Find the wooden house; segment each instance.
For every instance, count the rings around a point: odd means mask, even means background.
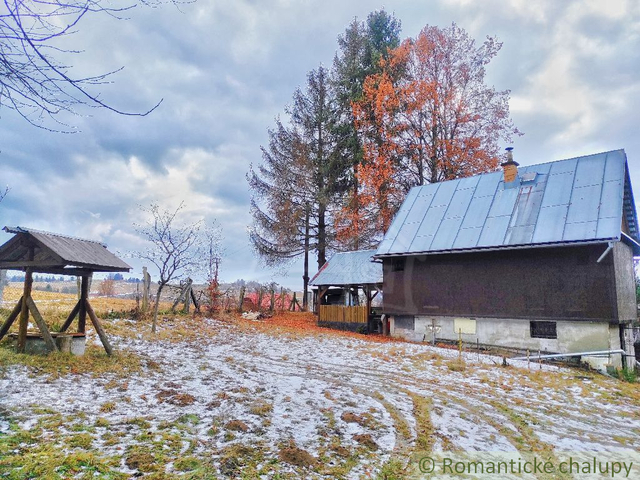
[[[625,151],[618,150],[519,168],[510,154],[501,171],[416,187],[410,191],[374,256],[383,263],[384,291],[383,310],[390,318],[390,334],[411,338],[440,339],[503,347],[532,352],[565,353],[623,350],[628,354],[613,354],[602,360],[587,359],[599,366],[608,362],[620,366],[624,356],[632,366],[634,351],[630,325],[637,320],[633,258],[640,255],[638,224]]]

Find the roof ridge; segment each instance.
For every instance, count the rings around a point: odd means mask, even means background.
[[[13,227],[6,226],[2,229],[8,233],[16,234],[25,233],[30,233],[41,234],[49,236],[58,237],[79,241],[95,243],[107,248],[106,244],[100,241],[66,235],[52,232],[17,226]]]
[[[529,165],[520,165],[520,168],[528,168],[566,161],[573,160],[616,152],[622,152],[626,155],[624,148],[619,148],[595,153],[560,159],[543,162]],[[435,182],[429,183],[422,185],[416,185],[410,188],[421,188],[436,184],[440,184],[453,181],[458,181],[467,178],[472,178],[502,172],[498,169],[495,170],[489,171],[466,177],[461,177]]]
[[[574,160],[594,156],[612,153],[615,152],[624,152],[624,147],[619,149],[610,150],[589,154],[576,156],[563,159],[553,160],[545,162],[528,165],[522,165],[522,168],[532,167],[565,161]]]

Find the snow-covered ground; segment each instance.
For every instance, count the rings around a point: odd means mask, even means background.
[[[403,465],[405,478],[418,472],[418,458],[427,454],[437,458],[453,454],[481,461],[542,457],[558,462],[565,457],[634,462],[632,478],[640,478],[640,410],[638,388],[573,369],[514,362],[503,368],[501,358],[464,352],[464,370],[459,367],[457,351],[416,344],[396,342],[383,343],[329,333],[297,334],[271,333],[217,320],[203,320],[208,324],[202,335],[181,342],[152,340],[144,336],[112,338],[117,349],[132,351],[153,363],[131,379],[110,375],[70,374],[54,379],[17,365],[0,370],[0,436],[38,429],[40,440],[49,438],[65,452],[81,448],[113,460],[112,470],[128,477],[139,473],[192,478],[376,478],[392,461]],[[548,477],[523,474],[522,478],[611,478],[586,474]],[[142,451],[151,456],[153,465],[141,465],[133,453]],[[477,478],[514,478],[510,475],[477,475]],[[85,436],[82,446],[72,440],[80,432]],[[189,457],[194,463],[185,465],[179,460]],[[7,474],[0,461],[0,477]],[[296,454],[292,460],[283,451]]]

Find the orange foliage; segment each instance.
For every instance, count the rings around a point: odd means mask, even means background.
[[[520,134],[509,118],[509,91],[498,91],[484,84],[485,67],[501,48],[501,44],[489,37],[479,48],[464,30],[453,24],[450,28],[425,27],[415,39],[407,39],[397,48],[391,51],[387,60],[381,60],[382,72],[365,78],[362,99],[352,105],[356,126],[363,142],[364,157],[356,172],[359,189],[337,217],[338,235],[343,241],[363,231],[367,224],[372,225],[381,233],[388,229],[395,213],[411,187],[485,172],[497,168],[501,141],[509,142],[512,135]]]
[[[254,329],[274,334],[285,333],[297,335],[315,335],[320,334],[355,338],[382,343],[407,343],[404,339],[397,338],[375,334],[370,334],[366,335],[358,333],[321,327],[317,326],[317,318],[315,314],[308,312],[285,312],[274,314],[274,316],[257,322],[244,319],[240,316],[235,317],[235,321],[247,328]]]

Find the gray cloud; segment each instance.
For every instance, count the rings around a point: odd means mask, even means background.
[[[85,23],[67,45],[83,45],[84,52],[69,59],[77,75],[94,74],[125,66],[102,91],[102,97],[118,108],[142,112],[163,98],[163,104],[147,118],[122,117],[103,110],[87,109],[69,120],[83,132],[73,135],[54,134],[32,128],[8,110],[0,110],[0,185],[10,184],[14,189],[0,206],[0,223],[24,225],[104,240],[115,250],[126,251],[140,247],[131,223],[142,220],[137,205],[158,201],[170,207],[186,201],[188,218],[218,219],[224,229],[226,252],[222,273],[224,280],[239,278],[277,281],[300,289],[301,267],[294,262],[287,276],[261,267],[249,247],[245,230],[250,221],[245,174],[250,164],[261,161],[259,146],[267,142],[267,130],[311,68],[332,63],[337,37],[355,16],[363,18],[378,5],[362,1],[201,1],[176,8],[170,4],[158,9],[136,9],[125,22],[97,15]],[[640,181],[640,142],[636,132],[640,114],[639,43],[640,6],[631,1],[487,0],[442,0],[438,2],[386,2],[385,7],[403,21],[403,36],[415,36],[425,24],[445,26],[455,21],[482,43],[486,35],[496,35],[505,45],[488,68],[488,81],[499,89],[511,89],[513,122],[526,134],[515,141],[517,159],[524,165],[614,148],[626,148],[635,185]],[[10,237],[0,233],[0,242]]]

